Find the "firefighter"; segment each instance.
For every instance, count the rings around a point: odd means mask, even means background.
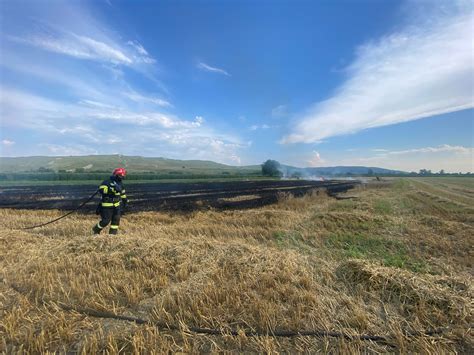
[[[112,175],[108,180],[104,180],[99,187],[102,198],[97,210],[97,214],[100,214],[101,219],[93,228],[94,234],[99,234],[110,222],[109,234],[117,234],[120,222],[122,211],[127,205],[128,201],[122,182],[126,175],[126,170],[123,168],[115,168]]]

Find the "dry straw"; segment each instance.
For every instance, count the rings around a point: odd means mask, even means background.
[[[3,281],[0,285],[0,351],[11,353],[79,352],[140,353],[232,351],[267,352],[390,352],[396,347],[398,352],[472,353],[472,261],[471,238],[473,215],[472,209],[445,202],[435,205],[431,196],[423,194],[424,185],[409,180],[383,187],[360,189],[357,200],[337,200],[316,193],[295,199],[283,194],[278,204],[253,210],[224,212],[208,211],[177,215],[147,212],[125,216],[120,236],[91,236],[89,230],[96,216],[78,216],[32,231],[13,231],[26,220],[34,224],[57,217],[61,212],[0,210],[0,267]],[[250,336],[245,330],[268,332],[313,329],[356,336],[362,334],[390,335],[389,344],[350,338],[328,338]],[[83,309],[146,320],[146,324],[84,315]],[[198,334],[191,332],[195,328],[222,329],[226,335]],[[460,180],[448,183],[457,188],[474,189]],[[429,336],[424,332],[443,328],[446,332]],[[156,328],[156,322],[169,327]],[[21,293],[12,289],[14,284]]]

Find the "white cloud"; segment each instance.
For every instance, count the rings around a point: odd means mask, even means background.
[[[92,58],[95,58],[100,60],[109,61],[113,63],[120,63],[131,64],[132,60],[128,56],[118,49],[114,48],[113,46],[89,37],[72,34],[72,37],[77,39],[78,43],[72,43],[66,44],[73,48],[73,50],[81,51],[82,50],[86,53]],[[64,43],[58,42],[58,45],[60,46]]]
[[[3,139],[2,141],[2,145],[7,146],[11,146],[15,144],[15,142],[7,139]]]
[[[19,56],[10,50],[4,51],[0,63],[0,70],[8,69],[17,74],[35,78],[33,79],[47,82],[48,87],[59,86],[56,88],[62,92],[78,96],[78,103],[88,106],[94,106],[106,108],[116,108],[120,105],[126,105],[128,100],[138,103],[150,104],[168,108],[174,107],[170,102],[156,95],[146,95],[136,92],[125,80],[122,72],[118,67],[111,64],[103,64],[105,78],[89,72],[81,73],[68,72],[68,68],[54,67],[47,63],[43,63],[39,61],[32,62],[24,56]],[[113,79],[114,85],[108,83]]]
[[[141,44],[135,41],[128,41],[126,45],[110,38],[97,29],[94,37],[60,29],[58,27],[46,25],[46,29],[35,34],[31,35],[26,35],[21,37],[9,35],[5,37],[11,41],[36,47],[46,51],[57,53],[80,59],[91,60],[118,65],[136,66],[141,63],[150,64],[156,63],[155,59],[151,57]],[[89,30],[85,25],[84,32]]]
[[[8,119],[9,126],[27,131],[32,130],[44,137],[50,137],[49,143],[42,143],[41,148],[46,149],[46,154],[72,155],[110,153],[113,146],[125,140],[127,144],[121,146],[121,153],[154,156],[164,156],[177,159],[205,159],[230,164],[240,163],[240,151],[248,147],[247,143],[241,143],[238,138],[220,133],[207,126],[202,116],[197,116],[192,120],[185,120],[178,117],[157,112],[141,111],[133,111],[125,107],[118,107],[91,100],[85,100],[69,104],[0,86],[2,93],[0,100],[0,107],[2,107],[2,118]]]
[[[417,172],[421,169],[427,169],[437,172],[443,169],[448,172],[474,172],[474,147],[444,144],[443,145],[422,147],[400,150],[386,150],[383,152],[376,152],[359,149],[355,150],[350,150],[350,154],[342,152],[337,152],[330,151],[325,153],[325,158],[323,159],[319,152],[313,150],[306,155],[300,153],[289,158],[289,165],[300,166],[310,166],[314,167],[323,166],[359,166],[378,167],[409,172],[413,171]]]
[[[124,93],[123,95],[132,100],[136,102],[146,102],[151,103],[157,105],[161,107],[168,107],[170,108],[174,106],[168,101],[159,97],[147,96],[142,95],[135,92],[130,92],[128,93]]]
[[[9,123],[16,124],[20,124],[30,117],[34,116],[35,112],[39,115],[48,112],[51,116],[55,116],[58,111],[67,109],[65,104],[56,101],[29,93],[3,86],[0,86],[1,95],[0,96],[0,107],[2,110],[2,123],[5,124]]]
[[[387,154],[394,155],[400,155],[418,153],[431,153],[450,152],[464,154],[472,154],[473,148],[466,147],[462,146],[453,146],[445,144],[437,147],[426,147],[406,150],[394,151],[390,151],[384,150]]]
[[[80,136],[82,140],[90,142],[97,143],[102,142],[104,135],[98,135],[96,131],[93,127],[79,124],[74,126],[69,126],[61,128],[62,127],[55,127],[60,134],[70,136]]]
[[[147,64],[152,64],[156,63],[156,60],[150,56],[147,50],[137,41],[128,41],[127,44],[133,47],[138,54],[134,56],[134,59],[138,62],[143,62]]]
[[[118,49],[108,44],[85,36],[82,36],[71,33],[72,34],[57,34],[54,36],[43,36],[37,35],[25,38],[21,38],[12,36],[8,37],[10,40],[38,47],[44,50],[66,55],[81,59],[95,60],[114,63],[115,64],[125,64],[129,65],[133,63],[132,59]]]
[[[241,143],[238,139],[220,134],[207,129],[199,128],[193,129],[178,129],[158,132],[148,131],[142,133],[132,132],[130,139],[131,142],[154,142],[151,148],[139,148],[147,154],[156,155],[158,151],[160,155],[175,159],[191,159],[210,160],[226,164],[240,164],[241,162],[239,153],[241,149],[248,147],[247,143]]]
[[[201,62],[200,61],[197,65],[197,69],[198,68],[205,71],[217,73],[228,76],[231,76],[228,72],[223,69],[211,66],[205,63]]]
[[[252,125],[248,128],[250,129],[248,130],[255,131],[259,129],[266,130],[272,128],[273,128],[273,127],[266,124],[261,124],[263,125]]]
[[[58,130],[58,124],[64,124],[66,119],[86,120],[90,118],[107,121],[116,121],[122,123],[140,125],[157,125],[163,128],[193,128],[200,127],[204,121],[203,117],[198,116],[192,121],[180,119],[174,116],[157,112],[138,112],[132,111],[124,107],[118,107],[91,100],[82,100],[77,104],[69,104],[13,89],[6,87],[0,87],[2,91],[0,98],[0,104],[2,108],[4,123],[25,127],[38,127]],[[67,122],[69,126],[72,122]]]
[[[96,108],[111,109],[117,109],[117,107],[112,105],[107,104],[100,102],[92,100],[88,100],[84,99],[79,102],[79,104],[81,104],[89,106]]]
[[[201,116],[196,116],[195,119],[194,123],[195,122],[197,126],[201,126],[204,122],[205,121],[203,117]]]
[[[272,117],[276,118],[280,118],[284,117],[288,115],[288,110],[286,105],[279,105],[272,109],[271,114]]]
[[[47,148],[48,153],[56,155],[67,156],[90,155],[94,155],[98,154],[97,150],[86,146],[80,145],[62,145],[46,143],[39,144],[39,148]]]
[[[215,130],[200,116],[185,118],[164,112],[173,106],[167,98],[169,94],[164,86],[155,76],[163,71],[151,56],[152,50],[135,40],[129,40],[120,28],[110,28],[96,17],[97,9],[82,2],[60,2],[46,9],[41,4],[32,2],[32,9],[9,21],[4,30],[0,69],[6,81],[0,85],[0,113],[3,137],[13,141],[17,139],[15,132],[33,136],[29,144],[13,145],[21,154],[74,155],[119,152],[125,154],[173,157],[177,159],[207,159],[229,164],[239,162],[241,150],[247,147],[236,138]],[[151,82],[146,83],[154,92],[137,90],[143,79],[129,74],[130,68],[143,75]],[[231,76],[228,72],[210,66],[203,69]]]
[[[164,128],[194,128],[199,127],[203,124],[202,118],[198,117],[193,121],[182,120],[174,116],[155,112],[144,112],[140,113],[123,110],[99,110],[97,111],[91,111],[87,114],[95,119],[115,121],[123,123],[138,125],[158,125]]]
[[[0,62],[1,70],[7,69],[15,72],[15,75],[19,74],[29,76],[33,80],[43,80],[48,82],[48,85],[57,85],[61,86],[61,90],[66,90],[82,96],[98,97],[102,98],[107,90],[98,83],[96,78],[90,77],[84,78],[67,72],[61,68],[56,68],[50,65],[43,65],[36,61],[32,62],[28,56],[16,55],[4,48]]]
[[[241,159],[240,157],[236,155],[232,155],[230,158],[232,162],[236,163],[237,165],[241,165]]]
[[[424,147],[402,150],[388,150],[384,152],[380,152],[374,156],[364,157],[352,159],[343,159],[337,163],[343,165],[367,165],[407,171],[418,171],[421,169],[429,169],[433,171],[438,171],[442,169],[449,172],[463,172],[474,171],[474,147],[457,146],[445,144],[434,147]]]
[[[445,11],[443,16],[425,13],[426,23],[419,23],[415,26],[408,26],[403,30],[384,37],[377,41],[367,43],[358,49],[356,58],[347,70],[348,78],[335,94],[327,100],[317,103],[304,114],[300,116],[292,132],[281,140],[282,143],[317,142],[329,137],[353,133],[364,129],[388,125],[456,111],[474,107],[473,90],[474,68],[474,59],[472,41],[473,10],[472,4],[453,11]]]
[[[141,44],[136,41],[128,41],[127,44],[135,48],[139,54],[147,56],[149,55],[148,53]]]
[[[320,153],[316,151],[314,151],[313,150],[311,158],[306,162],[308,163],[310,167],[314,167],[321,166],[324,162],[325,164],[325,160],[321,158]]]

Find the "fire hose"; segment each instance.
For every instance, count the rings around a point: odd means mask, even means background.
[[[68,216],[77,211],[83,207],[95,197],[99,191],[100,190],[96,190],[91,196],[77,207],[65,214],[55,219],[45,223],[28,227],[20,228],[22,230],[28,230],[48,225],[60,220]]]
[[[331,331],[320,329],[298,330],[271,330],[263,331],[244,329],[239,330],[222,328],[221,329],[190,326],[169,324],[166,322],[156,322],[132,316],[128,316],[105,311],[98,310],[86,307],[82,307],[65,304],[61,302],[50,300],[44,298],[36,298],[36,301],[40,301],[43,305],[48,307],[55,306],[60,308],[65,311],[74,312],[95,318],[110,319],[125,321],[141,325],[147,325],[156,327],[163,330],[178,331],[183,331],[198,334],[222,336],[228,335],[235,336],[244,335],[248,337],[258,337],[262,336],[291,338],[300,336],[319,337],[341,338],[351,341],[356,340],[376,342],[394,348],[398,347],[393,342],[394,336],[389,334],[385,335],[355,334],[349,334],[337,331]],[[404,336],[411,338],[442,335],[454,329],[453,325],[421,331],[405,331]],[[0,276],[0,281],[6,284],[18,293],[28,297],[29,292],[17,284],[8,284],[4,278]],[[459,327],[469,331],[474,327],[473,323],[466,326]]]

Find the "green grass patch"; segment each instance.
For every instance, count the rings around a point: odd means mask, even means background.
[[[376,200],[374,204],[374,209],[376,213],[381,214],[391,214],[393,213],[393,209],[392,204],[390,201],[386,200],[378,199],[380,200]]]
[[[357,208],[357,202],[353,200],[347,199],[349,200],[343,200],[335,201],[328,207],[329,211],[348,211],[348,212],[352,211]]]
[[[415,259],[409,255],[407,248],[403,242],[370,236],[360,233],[349,234],[348,232],[343,234],[333,234],[328,237],[325,242],[326,246],[332,249],[335,249],[345,257],[350,258],[380,260],[384,266],[395,267],[406,269],[417,272],[427,272],[427,265],[422,261]]]
[[[392,185],[395,190],[401,191],[409,189],[410,183],[407,179],[398,179],[394,181],[393,185]]]
[[[284,246],[289,244],[294,245],[298,244],[303,241],[302,235],[298,232],[294,231],[277,231],[273,233],[273,238],[276,243],[280,246]]]
[[[315,250],[311,246],[307,244],[303,237],[301,233],[297,231],[275,231],[272,235],[274,241],[279,248],[283,249],[288,248],[297,250],[304,253],[311,253]]]

